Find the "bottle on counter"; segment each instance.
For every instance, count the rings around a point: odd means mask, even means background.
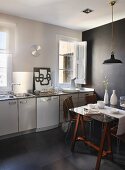
[[[116,90],[113,90],[113,92],[110,99],[110,104],[115,106],[116,104],[117,106],[117,102],[118,100],[116,94]]]

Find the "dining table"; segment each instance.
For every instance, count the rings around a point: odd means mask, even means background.
[[[89,105],[82,106],[69,109],[71,111],[77,114],[77,118],[73,134],[73,137],[71,145],[71,150],[73,153],[76,141],[82,141],[87,145],[93,148],[98,152],[95,168],[95,170],[99,170],[102,157],[104,157],[110,155],[111,160],[113,160],[112,146],[111,139],[111,130],[113,122],[118,122],[117,127],[117,131],[116,135],[120,135],[125,134],[125,110],[114,108],[110,106],[104,106],[104,108],[98,108],[98,104],[94,104],[92,109],[91,109],[88,107]],[[87,117],[102,123],[102,129],[101,138],[99,144],[100,145],[95,144],[94,142],[89,139],[87,139],[85,131],[85,126],[86,120],[85,122],[85,117]],[[81,132],[81,130],[81,126],[84,133],[80,134],[79,133],[79,127]],[[105,144],[107,144],[107,147],[105,147]],[[82,121],[82,127],[81,124],[81,119]]]

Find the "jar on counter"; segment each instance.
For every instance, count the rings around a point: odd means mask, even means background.
[[[125,96],[121,96],[120,99],[120,106],[123,108],[125,108]]]

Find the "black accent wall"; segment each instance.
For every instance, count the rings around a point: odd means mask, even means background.
[[[111,23],[106,25],[102,26],[86,31],[82,33],[82,40],[87,42],[87,86],[95,88],[96,91],[98,95],[102,98],[103,98],[104,92],[104,87],[102,82],[103,82],[105,75],[108,77],[109,81],[109,95],[111,95],[112,91],[112,90],[116,90],[116,95],[117,93],[118,99],[121,95],[125,95],[125,19],[124,19],[114,22],[114,26],[115,46],[115,58],[122,60],[123,64],[112,64],[106,65],[102,64],[105,59],[109,59],[111,55]]]

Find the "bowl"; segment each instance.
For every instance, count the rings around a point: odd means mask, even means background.
[[[104,101],[97,101],[97,105],[99,109],[104,109],[105,103],[104,105]]]

